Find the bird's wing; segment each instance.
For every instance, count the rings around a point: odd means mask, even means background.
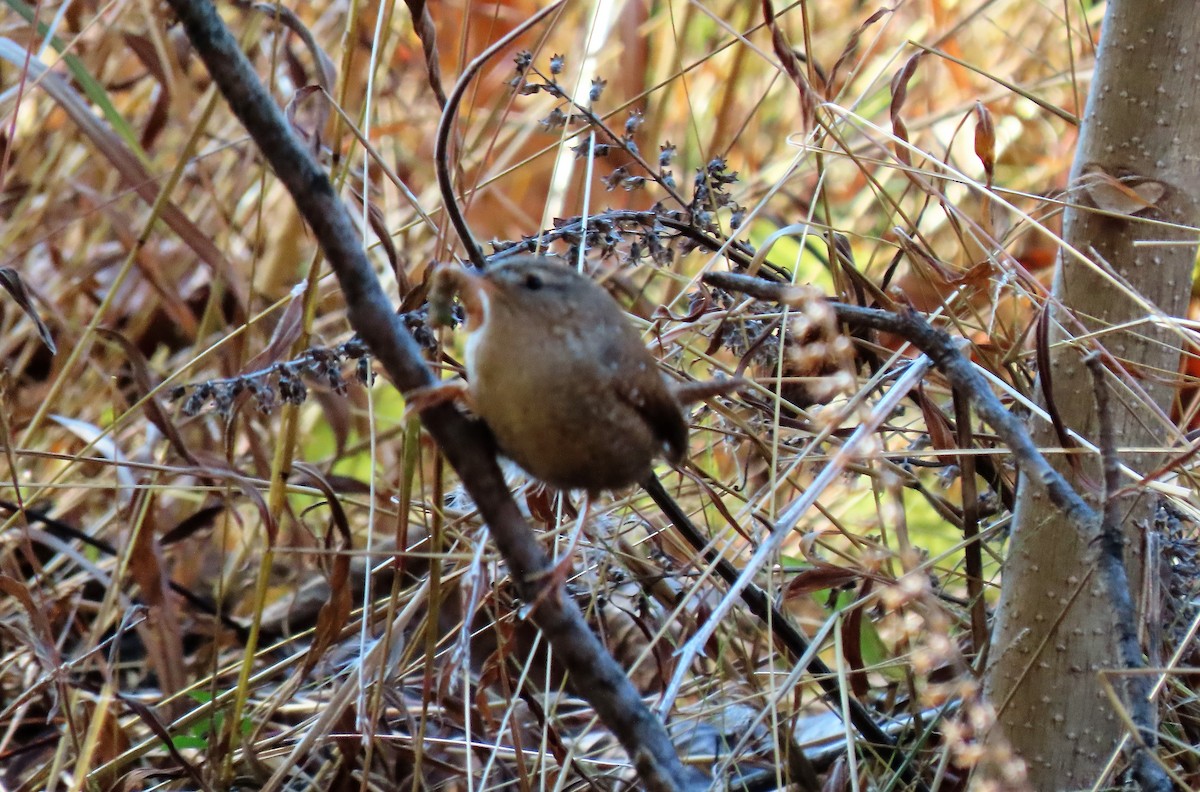
[[[658,387],[633,386],[629,381],[618,378],[613,384],[617,397],[630,406],[643,418],[654,434],[663,443],[665,456],[670,463],[677,464],[682,460],[686,451],[688,427],[679,403],[661,379],[655,383]]]

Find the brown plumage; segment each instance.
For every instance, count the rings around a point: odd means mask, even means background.
[[[467,311],[466,371],[472,406],[493,432],[500,449],[532,476],[557,488],[596,491],[623,487],[646,478],[657,456],[678,464],[686,452],[687,426],[679,403],[638,334],[609,294],[595,282],[566,266],[541,257],[521,255],[477,275],[456,268],[439,271],[435,290],[445,294],[448,286],[457,289]]]

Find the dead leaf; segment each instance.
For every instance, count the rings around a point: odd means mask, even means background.
[[[1158,181],[1128,176],[1118,179],[1107,172],[1099,165],[1092,163],[1083,167],[1083,174],[1076,182],[1076,186],[1085,193],[1094,205],[1103,211],[1126,216],[1133,216],[1150,209],[1157,209],[1157,203],[1166,192],[1166,185]]]
[[[52,354],[56,354],[56,346],[48,328],[36,311],[20,277],[19,273],[14,268],[2,267],[0,271],[0,285],[9,293],[19,306],[34,323],[42,341]]]
[[[900,112],[907,98],[908,85],[916,70],[917,65],[925,53],[919,52],[911,57],[893,78],[891,85],[892,98],[890,106],[890,115],[892,120],[893,134],[898,142],[893,146],[897,159],[905,165],[911,165],[911,159],[907,145],[911,142],[906,124],[901,117]]]
[[[812,567],[796,574],[788,583],[784,592],[785,599],[794,599],[820,591],[832,589],[838,589],[853,584],[861,578],[862,574],[858,571],[829,564],[818,563]]]
[[[929,433],[931,445],[938,450],[950,450],[956,448],[955,439],[948,420],[943,413],[932,401],[924,391],[923,387],[918,387],[916,394],[921,412],[925,420]]]
[[[995,130],[993,121],[990,111],[980,102],[976,102],[975,113],[978,118],[974,136],[974,149],[977,156],[982,162],[985,172],[988,186],[992,185],[995,161]]]

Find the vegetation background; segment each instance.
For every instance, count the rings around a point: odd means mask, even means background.
[[[770,626],[736,610],[689,664],[676,653],[717,608],[725,588],[640,490],[605,497],[575,546],[577,499],[548,492],[513,472],[512,485],[548,544],[575,553],[567,590],[653,707],[677,672],[685,680],[666,717],[680,757],[738,788],[1071,788],[1122,784],[1125,759],[1111,743],[1069,779],[1029,775],[1027,749],[1086,726],[1046,717],[1010,744],[983,692],[986,667],[1004,650],[989,643],[1017,485],[1010,455],[937,374],[882,402],[919,354],[897,337],[838,331],[813,292],[794,309],[700,285],[700,275],[759,253],[761,266],[843,302],[916,309],[961,338],[1008,408],[1037,420],[1044,402],[1035,383],[1050,349],[1038,330],[1062,244],[1062,210],[1081,195],[1070,173],[1105,8],[1087,3],[776,3],[772,25],[762,3],[574,2],[484,63],[459,107],[452,167],[474,235],[503,247],[547,232],[551,251],[573,253],[564,218],[599,217],[606,231],[586,244],[590,270],[606,278],[674,379],[746,374],[757,387],[695,408],[689,466],[661,475],[717,550],[739,565],[830,465],[834,481],[793,521],[780,558],[757,580],[819,649],[838,696],[774,642]],[[633,782],[628,757],[564,681],[455,478],[391,384],[365,386],[338,290],[292,202],[234,119],[166,7],[144,2],[0,2],[0,224],[3,480],[0,484],[0,777],[8,789],[615,787]],[[457,372],[461,335],[430,330],[422,309],[428,272],[457,253],[435,177],[434,141],[445,93],[472,59],[540,8],[533,1],[296,4],[280,23],[271,4],[229,3],[221,13],[361,223],[364,245],[411,326],[447,378]],[[1140,487],[1160,499],[1162,552],[1134,571],[1148,661],[1164,675],[1158,756],[1184,788],[1200,784],[1200,713],[1184,667],[1196,664],[1194,497],[1186,457],[1200,406],[1191,355],[1157,373],[1171,391],[1154,451],[1174,462]],[[1158,182],[1100,171],[1086,201],[1123,221],[1156,208]],[[905,775],[846,724],[851,701],[866,704],[909,761]],[[652,209],[715,241],[736,240],[730,254],[644,219]],[[1190,307],[1164,314],[1175,344],[1191,344]],[[862,422],[878,428],[851,456],[837,451]],[[1101,703],[1121,734],[1119,683]],[[1089,667],[1085,682],[1102,695],[1107,679]],[[1097,476],[1085,472],[1081,489],[1098,498]],[[1108,274],[1115,295],[1139,288]]]

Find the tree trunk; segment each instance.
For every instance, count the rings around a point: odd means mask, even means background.
[[[1097,434],[1092,381],[1081,356],[1101,344],[1124,368],[1109,375],[1110,412],[1120,448],[1169,448],[1180,435],[1165,419],[1177,389],[1180,333],[1149,320],[1143,301],[1167,318],[1186,315],[1198,234],[1160,223],[1196,227],[1200,197],[1200,128],[1195,117],[1200,105],[1200,18],[1194,0],[1110,0],[1104,22],[1096,67],[1081,128],[1064,222],[1064,240],[1089,261],[1084,262],[1064,248],[1054,278],[1049,338],[1051,399],[1066,426],[1095,442]],[[998,731],[1027,763],[1030,785],[1039,791],[1087,787],[1097,778],[1125,730],[1104,692],[1098,671],[1117,666],[1112,609],[1096,567],[1096,547],[1060,518],[1037,482],[1021,480],[986,682],[989,699],[998,712]],[[1122,501],[1127,566],[1136,602],[1142,578],[1143,540],[1154,499],[1144,490]],[[1095,454],[1077,453],[1077,471],[1061,455],[1054,463],[1089,501],[1097,504],[1102,473]],[[1168,459],[1163,452],[1127,451],[1120,460],[1138,473],[1149,473]],[[1034,430],[1040,447],[1060,447],[1059,436],[1040,420]],[[1116,187],[1104,175],[1122,180]]]

